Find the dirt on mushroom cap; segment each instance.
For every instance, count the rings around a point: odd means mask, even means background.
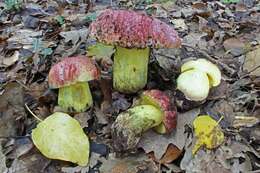
[[[103,12],[97,19],[96,21],[91,24],[90,29],[90,34],[96,38],[101,42],[108,44],[129,48],[144,48],[150,46],[156,48],[173,48],[180,47],[181,43],[181,39],[178,37],[178,33],[171,27],[165,23],[157,19],[152,18],[146,15],[137,13],[132,11],[122,10],[114,10],[108,9]]]
[[[80,57],[73,57],[65,58],[60,62],[54,65],[51,69],[49,73],[48,78],[49,86],[52,88],[58,88],[74,84],[77,82],[82,82],[91,80],[96,79],[98,78],[100,73],[96,66],[95,67],[94,61],[87,57],[83,56],[78,56]]]

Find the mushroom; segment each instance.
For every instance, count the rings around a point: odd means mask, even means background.
[[[89,88],[88,81],[96,79],[99,77],[99,72],[97,68],[94,63],[94,61],[87,57],[81,56],[77,57],[73,57],[65,58],[60,62],[54,65],[51,69],[48,76],[49,88],[59,88],[58,103],[59,106],[67,111],[73,111],[80,112],[84,111],[93,105],[92,96]]]
[[[181,46],[181,40],[178,36],[177,32],[171,27],[165,23],[157,19],[152,18],[146,15],[137,13],[133,11],[121,10],[113,10],[109,9],[101,13],[97,19],[90,26],[90,35],[95,38],[100,42],[110,45],[116,45],[116,51],[114,55],[113,74],[113,87],[120,92],[129,93],[133,93],[143,88],[147,82],[147,74],[150,51],[150,47],[155,48],[176,48]]]
[[[140,98],[134,106],[125,112],[119,114],[116,120],[112,125],[112,137],[114,142],[114,146],[115,150],[120,152],[122,151],[131,150],[135,148],[138,143],[143,132],[147,131],[149,129],[153,128],[159,133],[163,134],[172,132],[176,125],[176,111],[172,110],[169,97],[160,90],[147,90],[141,94]]]
[[[221,81],[221,73],[219,69],[216,65],[205,59],[199,59],[197,60],[192,60],[187,62],[182,65],[181,69],[181,73],[177,80],[177,89],[184,93],[185,97],[189,100],[196,101],[201,101],[207,98],[209,91],[210,87],[214,87],[219,85]]]

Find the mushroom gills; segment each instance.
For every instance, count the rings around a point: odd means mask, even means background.
[[[86,82],[78,82],[75,84],[71,85],[60,88],[59,87],[58,104],[59,106],[66,111],[72,112],[70,111],[82,112],[86,110],[92,106],[93,105],[92,96],[90,91],[89,84]]]
[[[134,93],[143,88],[144,88],[147,82],[147,76],[148,68],[149,56],[150,48],[141,49],[131,48],[133,49],[123,48],[118,46],[117,45],[116,50],[114,57],[113,72],[113,86],[117,91],[125,93]]]

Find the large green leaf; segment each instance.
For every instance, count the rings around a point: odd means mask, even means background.
[[[56,112],[37,125],[37,128],[33,129],[32,136],[33,142],[36,146],[41,152],[42,154],[51,159],[56,159],[68,161],[75,163],[81,166],[85,166],[88,164],[89,154],[89,142],[88,138],[81,127],[78,121],[74,119],[68,115],[60,112]]]

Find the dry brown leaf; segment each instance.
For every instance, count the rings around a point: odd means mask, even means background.
[[[182,151],[177,148],[177,147],[172,144],[170,144],[167,149],[165,153],[161,159],[159,160],[156,159],[153,152],[152,152],[148,154],[151,158],[157,162],[162,163],[160,164],[165,164],[170,163],[175,160],[181,155]]]
[[[138,147],[144,149],[146,153],[154,152],[155,158],[159,160],[163,156],[167,149],[169,144],[173,144],[181,150],[182,150],[185,145],[185,143],[187,139],[187,134],[183,133],[185,132],[185,125],[188,124],[186,125],[192,124],[193,120],[196,118],[200,111],[199,109],[193,109],[193,110],[180,114],[178,114],[177,121],[177,125],[176,130],[172,133],[168,135],[162,135],[158,134],[152,130],[149,131],[144,134],[140,140]]]
[[[157,168],[151,160],[149,161],[146,155],[143,154],[133,155],[123,158],[115,158],[113,154],[110,154],[107,161],[104,159],[102,164],[100,168],[100,173],[138,173],[140,169],[146,171],[144,172],[155,173],[157,170],[158,172]]]
[[[260,66],[259,68],[260,64],[260,47],[259,47],[253,51],[247,53],[246,56],[245,61],[243,66],[243,70],[249,72],[251,72],[250,75],[256,76],[260,77]]]
[[[243,42],[236,38],[230,38],[226,40],[225,40],[223,44],[226,51],[230,51],[233,55],[237,56],[242,54],[244,52],[245,44]]]
[[[92,119],[91,118],[91,115],[87,112],[81,112],[83,113],[79,113],[74,116],[75,119],[78,120],[78,121],[80,124],[82,128],[88,127],[88,120]]]
[[[24,103],[23,98],[23,87],[18,84],[14,82],[7,84],[2,95],[0,95],[0,108],[1,112],[0,121],[0,136],[6,136],[6,137],[18,135],[19,131],[21,133],[19,125],[18,120],[25,117]]]

